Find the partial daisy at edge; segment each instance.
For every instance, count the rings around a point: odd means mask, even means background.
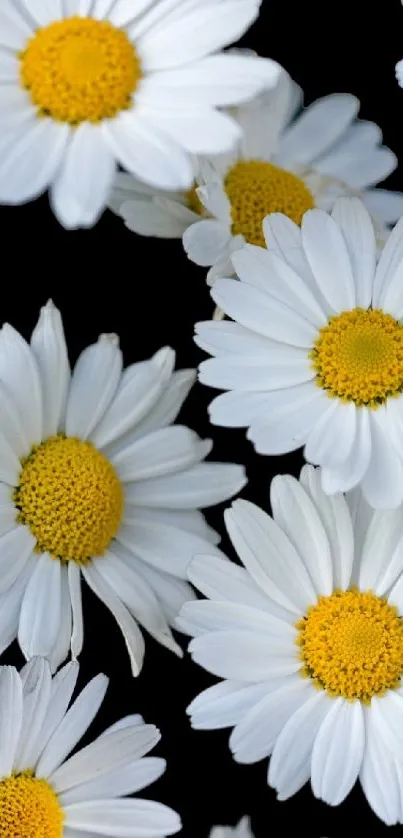
[[[87,834],[92,838],[143,838],[147,835],[163,838],[179,831],[182,825],[178,814],[167,806],[153,800],[127,797],[153,784],[164,772],[166,767],[165,759],[145,756],[160,741],[160,732],[153,724],[146,724],[140,715],[126,716],[106,730],[92,742],[80,750],[75,749],[99,711],[108,686],[108,679],[102,674],[92,679],[71,704],[79,671],[78,663],[69,663],[52,678],[48,661],[38,657],[27,663],[20,673],[12,666],[0,666],[0,838],[17,838],[22,835],[45,836],[52,838],[81,838]]]
[[[373,123],[358,119],[359,102],[353,95],[335,93],[318,100],[303,110],[303,92],[282,68],[276,87],[243,106],[228,111],[240,124],[243,135],[232,153],[194,159],[194,188],[186,192],[170,193],[148,188],[129,175],[117,175],[109,206],[120,214],[128,228],[143,235],[183,239],[186,252],[194,262],[210,269],[207,277],[210,284],[218,277],[232,274],[231,253],[246,243],[264,246],[262,221],[270,212],[282,212],[299,225],[305,211],[314,207],[330,211],[339,196],[360,196],[371,213],[375,225],[378,249],[382,248],[393,223],[403,214],[403,194],[375,187],[397,168],[397,157],[382,144],[382,130]]]
[[[227,427],[244,427],[258,454],[281,455],[303,447],[306,460],[322,467],[322,487],[329,495],[359,486],[372,507],[395,508],[403,501],[403,220],[396,223],[377,264],[375,233],[369,212],[357,198],[338,198],[331,214],[314,208],[303,216],[301,228],[284,215],[274,214],[266,218],[263,226],[268,249],[248,244],[231,257],[238,277],[218,279],[210,292],[215,304],[232,320],[196,323],[196,343],[212,357],[199,365],[199,380],[208,386],[226,391],[211,402],[209,409],[211,423]]]
[[[193,638],[188,649],[195,662],[221,680],[195,697],[188,710],[193,728],[203,731],[232,728],[229,743],[235,761],[246,765],[270,758],[267,779],[282,802],[297,793],[309,780],[314,796],[335,807],[344,801],[358,779],[371,808],[388,825],[403,823],[403,556],[402,507],[395,511],[374,511],[366,502],[360,489],[330,497],[323,492],[319,469],[305,465],[298,480],[288,475],[275,477],[271,485],[271,517],[254,504],[239,499],[224,513],[227,532],[243,566],[214,555],[195,557],[187,570],[190,582],[207,598],[185,604],[177,621],[179,629]]]
[[[276,82],[280,70],[275,62],[257,57],[224,53],[219,50],[239,39],[258,16],[261,0],[210,0],[69,0],[67,9],[60,0],[50,4],[31,0],[2,0],[0,11],[0,124],[1,132],[0,203],[17,204],[31,201],[49,189],[51,206],[60,223],[69,229],[93,226],[104,211],[118,165],[155,187],[169,190],[190,189],[193,177],[190,155],[220,153],[233,147],[240,135],[240,125],[221,109],[225,106],[242,103]]]
[[[209,834],[209,838],[254,838],[250,823],[249,817],[245,816],[233,827],[217,825],[212,828]]]
[[[246,483],[244,466],[227,463],[204,462],[213,445],[185,426],[173,424],[194,381],[194,370],[174,371],[175,354],[171,348],[163,348],[150,359],[124,367],[117,335],[101,335],[98,342],[84,349],[71,373],[61,315],[51,302],[43,308],[29,344],[7,323],[0,331],[0,653],[17,637],[26,659],[39,655],[49,658],[53,671],[71,653],[75,659],[80,653],[84,636],[81,588],[83,579],[111,612],[123,633],[134,676],[141,670],[145,647],[140,625],[171,652],[183,654],[170,629],[183,603],[195,596],[186,579],[187,564],[195,553],[216,549],[219,536],[207,524],[201,510],[236,495]]]

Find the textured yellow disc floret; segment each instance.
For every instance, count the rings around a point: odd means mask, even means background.
[[[363,593],[357,590],[337,591],[327,597],[320,597],[318,603],[309,609],[306,616],[295,627],[300,630],[297,641],[301,648],[300,656],[304,665],[302,674],[311,678],[332,697],[342,696],[350,700],[359,699],[367,703],[374,696],[380,696],[388,690],[398,687],[403,670],[403,620],[399,617],[395,608],[389,605],[385,598],[379,597],[370,592]]]
[[[64,815],[55,793],[45,780],[36,778],[27,772],[19,775],[14,775],[0,781],[0,838],[62,838]]]
[[[314,207],[314,201],[311,193],[303,181],[293,174],[267,162],[252,160],[248,161],[239,161],[229,169],[223,186],[231,204],[232,228],[233,235],[242,234],[248,243],[261,246],[265,245],[262,227],[263,218],[270,213],[277,212],[285,214],[297,224],[301,223],[303,214]]]
[[[121,111],[130,107],[131,99],[141,77],[140,60],[126,33],[108,22],[84,18],[75,17],[52,23],[36,32],[20,56],[20,77],[22,86],[29,91],[33,102],[41,116],[49,116],[56,120],[76,125],[84,121],[96,122],[114,117]]]
[[[30,528],[37,541],[37,549],[65,561],[73,560],[82,564],[95,556],[102,555],[119,527],[123,509],[123,489],[111,462],[89,442],[58,436],[50,438],[35,448],[23,463],[19,486],[15,491],[14,501],[20,511],[19,520]]]
[[[365,310],[358,308],[350,311],[346,311],[330,319],[328,324],[321,329],[310,356],[317,376],[317,385],[327,391],[328,395],[347,401],[352,401],[358,406],[366,406],[375,408],[386,401],[388,397],[398,395],[403,389],[403,327],[390,315],[380,310]]]

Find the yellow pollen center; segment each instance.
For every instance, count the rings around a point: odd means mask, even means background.
[[[37,549],[41,552],[49,552],[53,557],[66,561],[73,560],[79,563],[85,563],[93,557],[102,555],[119,528],[123,510],[123,489],[114,468],[104,455],[89,442],[59,436],[50,438],[35,448],[23,463],[19,485],[15,492],[14,501],[20,512],[19,521],[28,526],[37,541]]]
[[[239,161],[229,169],[224,182],[225,191],[231,204],[232,230],[233,235],[242,234],[248,243],[265,247],[262,225],[263,219],[270,213],[276,212],[283,213],[299,225],[305,212],[314,207],[313,195],[302,180],[292,173],[266,162],[255,160]]]
[[[36,32],[20,55],[20,78],[22,87],[28,91],[40,116],[51,116],[54,120],[76,125],[84,121],[97,122],[115,117],[120,111],[128,109],[142,74],[140,60],[126,33],[108,22],[85,18],[74,17],[52,23]]]
[[[30,772],[14,775],[0,781],[0,838],[62,838],[64,815],[55,793],[46,781],[42,779],[36,779]]]
[[[403,391],[403,327],[396,319],[380,310],[367,310],[356,308],[331,318],[326,326],[321,329],[310,355],[318,386],[327,391],[329,396],[340,398],[344,401],[352,401],[358,406],[364,406],[375,408],[392,396],[396,396]]]
[[[313,678],[317,687],[325,689],[331,697],[342,696],[349,700],[359,699],[368,704],[373,696],[381,696],[388,690],[398,687],[403,670],[403,620],[399,617],[395,608],[389,605],[385,598],[375,596],[370,592],[363,593],[357,590],[337,591],[331,595],[320,597],[317,604],[308,609],[307,615],[295,626],[299,631],[297,642],[301,649],[300,656],[303,663],[302,675]]]

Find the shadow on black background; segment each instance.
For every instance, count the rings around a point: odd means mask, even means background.
[[[50,295],[62,310],[72,362],[85,345],[94,341],[100,332],[119,332],[126,363],[146,358],[162,345],[171,344],[177,351],[178,367],[195,366],[204,356],[192,342],[194,322],[211,317],[212,305],[204,279],[204,271],[187,262],[180,243],[138,238],[126,230],[121,222],[108,212],[93,231],[66,232],[58,226],[44,198],[26,207],[0,208],[2,269],[0,321],[9,321],[28,338],[41,307]],[[138,712],[162,729],[162,741],[156,751],[169,762],[165,776],[147,792],[181,812],[185,838],[206,838],[212,824],[233,824],[244,814],[250,814],[256,838],[295,830],[302,835],[332,838],[355,831],[358,819],[361,834],[384,835],[387,829],[371,811],[358,786],[340,808],[333,809],[314,799],[308,785],[290,801],[277,803],[274,791],[266,786],[267,761],[254,766],[238,766],[232,761],[227,743],[228,732],[192,732],[184,710],[195,695],[215,680],[185,657],[182,661],[147,637],[145,664],[139,679],[132,680],[124,643],[112,617],[88,590],[84,598],[85,620],[85,643],[81,661],[81,684],[102,670],[112,679],[106,700],[90,732],[95,734],[124,714]],[[305,91],[305,103],[332,92],[352,92],[361,100],[360,116],[380,124],[385,142],[398,156],[403,155],[403,92],[394,79],[394,65],[403,55],[403,9],[397,0],[369,8],[368,2],[343,0],[330,4],[286,0],[264,0],[261,17],[241,43],[281,62]],[[213,459],[243,462],[247,467],[249,483],[242,495],[267,508],[270,480],[278,471],[298,474],[302,463],[301,453],[280,458],[257,457],[242,431],[213,428],[208,425],[207,407],[213,393],[197,384],[180,418],[202,435],[214,438]],[[15,646],[3,656],[3,662],[19,664],[22,658]],[[402,176],[396,171],[385,184],[394,189],[403,189]],[[221,508],[207,517],[223,533]],[[233,556],[225,538],[223,547]]]

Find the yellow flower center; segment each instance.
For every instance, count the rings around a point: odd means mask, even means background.
[[[62,838],[64,815],[56,795],[49,784],[44,779],[36,779],[30,772],[14,775],[0,781],[0,838]]]
[[[106,22],[85,18],[73,17],[52,23],[36,32],[20,56],[20,76],[22,87],[28,90],[40,116],[50,116],[55,120],[77,125],[84,121],[97,122],[115,117],[119,112],[130,107],[133,94],[141,77],[141,64],[135,49],[125,32]]]
[[[403,670],[403,620],[399,617],[395,608],[389,605],[385,598],[375,596],[370,592],[363,593],[357,590],[337,591],[329,596],[320,597],[317,604],[308,609],[307,615],[295,626],[299,631],[297,642],[301,649],[300,656],[304,665],[301,675],[312,677],[318,687],[325,689],[331,697],[342,696],[349,700],[359,699],[367,703],[375,696],[383,695],[387,690],[398,687]]]
[[[388,397],[395,396],[403,391],[403,327],[396,319],[380,310],[365,310],[358,308],[330,318],[328,325],[321,328],[310,357],[318,386],[327,391],[329,396],[340,398],[344,401],[352,401],[358,406],[364,406],[375,408],[386,401]]]
[[[251,160],[249,161],[239,161],[229,169],[224,182],[225,191],[231,204],[232,230],[233,235],[242,234],[248,243],[265,247],[262,225],[263,219],[270,213],[276,212],[283,213],[299,225],[305,212],[314,207],[314,200],[310,191],[303,181],[293,174],[267,162]]]
[[[89,442],[59,436],[49,438],[34,449],[23,463],[19,485],[15,492],[14,501],[20,512],[19,521],[28,526],[37,541],[37,551],[48,552],[54,557],[66,561],[73,560],[79,563],[85,563],[93,557],[102,555],[119,528],[123,510],[123,490],[119,479],[113,467],[106,457]]]

